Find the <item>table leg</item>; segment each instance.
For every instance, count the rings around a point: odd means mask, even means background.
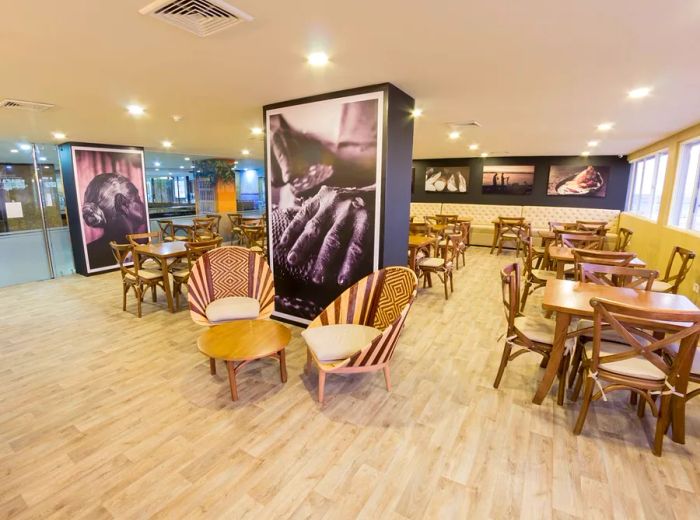
[[[210,369],[210,374],[212,375],[216,375],[216,366],[214,357],[209,359]]]
[[[564,274],[565,262],[561,260],[556,260],[556,267],[557,267],[556,271],[557,275],[557,279],[565,279]]]
[[[543,377],[540,383],[533,399],[533,403],[540,405],[549,391],[559,371],[565,348],[565,344],[572,315],[558,311],[556,319],[554,342],[549,360]],[[563,380],[558,384],[565,384]]]
[[[492,254],[497,245],[499,232],[500,232],[500,225],[498,224],[494,224],[494,230],[491,249],[489,254]]]
[[[226,361],[226,364],[228,372],[230,386],[231,396],[232,400],[234,401],[238,400],[237,386],[236,384],[235,367],[233,361]]]
[[[172,295],[170,281],[168,266],[167,258],[161,258],[161,268],[163,275],[163,284],[167,302],[169,312],[174,312],[174,308]]]
[[[409,256],[409,268],[415,271],[416,269],[415,261],[416,255],[416,248],[412,246],[409,246],[410,255]]]
[[[687,394],[688,381],[695,350],[694,344],[689,343],[688,338],[684,338],[681,342],[678,355],[680,364],[676,384],[676,391],[683,395]],[[686,402],[684,397],[673,395],[671,397],[671,412],[672,440],[677,443],[681,444],[685,444],[685,410]]]
[[[281,380],[284,384],[287,380],[286,359],[285,350],[285,349],[283,349],[278,353],[280,365],[280,374]]]

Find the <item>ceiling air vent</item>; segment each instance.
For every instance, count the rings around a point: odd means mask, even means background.
[[[3,99],[0,103],[0,108],[40,112],[47,110],[54,107],[56,105],[45,103],[35,102],[29,101],[25,101],[13,99]]]
[[[181,28],[202,37],[209,36],[244,21],[252,21],[252,17],[246,13],[232,6],[221,0],[157,0],[138,11],[144,15],[149,15]]]

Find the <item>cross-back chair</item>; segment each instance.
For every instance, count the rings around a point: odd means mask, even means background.
[[[242,234],[242,228],[241,230],[242,220],[242,213],[227,213],[227,216],[230,222],[231,226],[231,245],[237,244],[241,244],[244,238]]]
[[[206,213],[205,216],[206,218],[210,218],[214,219],[214,224],[212,227],[213,232],[217,235],[221,234],[220,233],[220,224],[222,216],[220,214],[216,213]]]
[[[633,233],[633,231],[627,228],[620,228],[615,242],[614,251],[622,252],[626,250],[630,243]]]
[[[455,257],[455,253],[457,249],[452,235],[448,235],[438,246],[436,251],[438,256],[421,258],[418,262],[418,267],[420,274],[423,278],[423,288],[429,287],[432,288],[432,275],[435,274],[443,285],[444,289],[445,299],[449,300],[448,285],[449,284],[450,293],[454,291],[453,276]]]
[[[585,231],[599,235],[604,237],[606,235],[608,222],[606,221],[596,221],[576,220],[576,229],[581,231]]]
[[[616,266],[626,266],[636,257],[636,253],[626,252],[621,252],[581,249],[574,249],[572,251],[574,258],[574,271],[576,279],[580,279],[580,275],[578,271],[578,265],[582,263],[586,263]]]
[[[223,238],[219,236],[211,240],[195,242],[185,242],[185,246],[187,253],[187,263],[171,271],[173,283],[173,294],[175,301],[175,307],[178,312],[180,308],[180,296],[182,293],[182,286],[187,284],[192,269],[195,262],[205,253],[221,245]]]
[[[149,244],[157,244],[163,242],[163,237],[160,231],[155,231],[151,232],[148,232],[129,234],[125,236],[132,247]],[[142,253],[140,253],[141,263],[140,267],[149,269],[151,270],[160,268],[160,263],[159,259],[150,256]]]
[[[305,373],[309,374],[311,365],[315,365],[318,371],[318,401],[323,404],[326,375],[333,373],[354,373],[383,370],[387,391],[391,389],[389,364],[395,351],[400,334],[411,306],[416,296],[417,280],[415,273],[406,267],[391,266],[372,273],[346,290],[311,322],[302,335],[307,345],[307,360]]]
[[[586,283],[594,283],[598,285],[602,285],[628,288],[646,291],[650,291],[654,281],[658,275],[658,271],[647,269],[624,266],[594,264],[585,262],[577,264],[577,270],[579,274],[579,281]]]
[[[194,241],[206,240],[210,240],[218,236],[215,230],[217,223],[216,219],[212,217],[193,217],[193,237]]]
[[[663,292],[677,294],[679,288],[682,283],[691,269],[696,255],[694,251],[677,246],[675,246],[671,255],[665,271],[664,277],[656,281],[653,290],[656,292]],[[674,272],[674,263],[675,265],[678,258],[678,266]]]
[[[638,414],[642,416],[647,403],[657,420],[652,450],[655,455],[661,456],[663,437],[670,423],[671,399],[674,395],[683,397],[687,386],[687,377],[681,377],[681,368],[692,359],[700,334],[700,311],[648,310],[594,297],[591,301],[594,326],[593,341],[586,344],[583,350],[586,360],[582,365],[585,384],[582,404],[574,429],[574,434],[581,434],[591,402],[600,399],[607,400],[607,395],[614,391],[623,390],[634,392],[640,397],[638,404]],[[625,340],[625,344],[604,341],[600,336],[604,325],[609,326]],[[670,365],[663,358],[664,350],[672,344],[680,344],[680,353]],[[660,333],[665,336],[661,340],[651,333]],[[683,418],[677,417],[673,420],[682,422]],[[660,403],[654,400],[660,395]]]
[[[164,242],[171,242],[175,240],[174,225],[173,220],[165,219],[158,219],[157,223],[159,227],[162,238]]]
[[[110,241],[110,245],[113,254],[119,265],[122,279],[122,289],[123,311],[126,311],[126,300],[129,289],[133,289],[137,299],[137,316],[140,318],[142,314],[142,304],[144,292],[144,287],[151,287],[153,301],[156,301],[156,286],[164,288],[163,281],[163,273],[159,270],[141,268],[135,263],[130,266],[126,266],[128,257],[133,251],[133,244],[118,244],[114,241]]]
[[[548,280],[555,279],[557,275],[555,271],[539,269],[537,268],[539,257],[536,253],[533,244],[533,237],[527,237],[523,242],[525,253],[523,260],[525,283],[523,290],[519,309],[521,313],[524,310],[528,296],[536,290],[545,286]]]
[[[565,233],[555,233],[557,245],[569,247],[575,249],[586,249],[601,250],[603,243],[603,237],[598,235],[586,232],[578,233],[567,232]]]
[[[498,219],[497,255],[501,254],[504,244],[509,242],[514,244],[516,252],[516,256],[519,256],[523,239],[529,235],[529,227],[525,222],[525,217],[503,217],[499,216]]]

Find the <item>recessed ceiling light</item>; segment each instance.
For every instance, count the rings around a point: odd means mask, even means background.
[[[14,148],[9,151],[12,153],[18,153],[19,151],[18,149]]]
[[[47,165],[46,165],[42,168],[47,169],[51,168]]]
[[[184,160],[186,161],[190,161],[190,157],[185,157]]]
[[[600,123],[597,127],[597,130],[603,132],[611,130],[614,126],[614,123],[610,122],[602,122],[604,123]]]
[[[255,127],[251,128],[251,134],[254,135],[262,135],[263,133],[263,129],[259,127]]]
[[[482,154],[481,152],[481,157],[484,158],[488,157],[489,154],[487,152],[483,152]]]
[[[62,132],[52,132],[52,134],[53,138],[58,140],[67,138],[66,137],[66,134]]]
[[[183,169],[186,167],[181,165],[181,166],[178,168]]]
[[[180,122],[182,120],[182,116],[180,115],[172,115],[172,118],[174,122]]]
[[[156,168],[155,171],[159,171],[159,168]]]
[[[628,97],[632,99],[640,99],[648,96],[652,91],[652,87],[638,87],[628,92]]]
[[[154,161],[154,166],[156,167],[160,167],[161,165],[161,163],[157,161],[155,163]]]
[[[145,111],[144,107],[135,104],[131,104],[126,107],[129,114],[134,116],[138,116],[142,115],[146,112]]]
[[[28,151],[31,150],[31,145],[23,143],[19,145],[19,148],[24,151]]]
[[[478,150],[479,146],[477,143],[473,143],[469,145],[469,150],[476,151],[474,150]]]
[[[174,145],[173,144],[171,141],[165,140],[163,141],[162,142],[162,146],[165,148],[170,148]]]
[[[250,154],[250,151],[246,149],[244,149],[241,151],[242,155],[247,156]]]
[[[586,157],[590,156],[590,151],[583,151],[580,155],[584,157]]]
[[[47,159],[47,157],[42,156],[38,158],[40,159],[38,160],[42,161],[46,161]]]
[[[600,143],[600,141],[598,140],[590,140],[592,141],[588,141],[587,146],[590,147],[597,147]]]
[[[449,138],[453,140],[455,140],[459,138],[461,134],[457,131],[451,131],[448,135]]]
[[[309,65],[316,67],[320,67],[325,66],[329,62],[329,58],[327,54],[323,52],[315,52],[307,55],[307,61]]]
[[[422,116],[423,114],[423,110],[420,108],[414,108],[411,113],[413,118],[417,118]]]

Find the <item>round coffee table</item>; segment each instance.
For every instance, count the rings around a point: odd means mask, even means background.
[[[210,371],[212,375],[216,374],[215,359],[225,360],[228,372],[232,400],[238,400],[236,381],[236,373],[240,371],[244,365],[254,360],[267,357],[274,357],[279,360],[281,381],[286,383],[287,377],[285,355],[285,349],[291,337],[289,329],[281,323],[269,320],[241,320],[215,326],[209,329],[200,336],[197,343],[199,350],[210,358]]]

